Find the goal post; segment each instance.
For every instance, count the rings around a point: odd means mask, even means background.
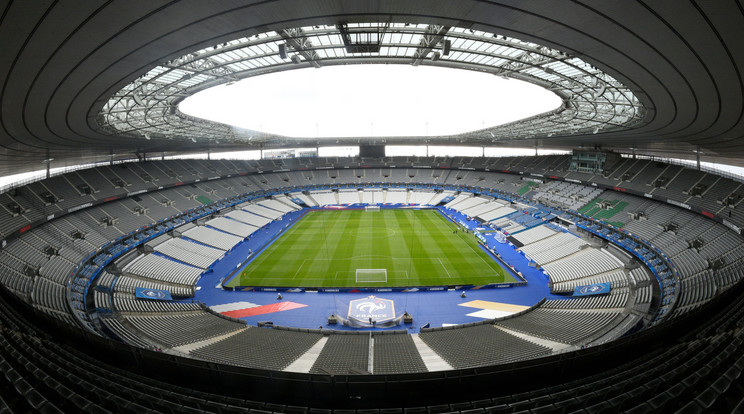
[[[387,269],[356,269],[356,283],[387,283]]]
[[[365,206],[365,211],[368,212],[379,212],[380,210],[380,206],[378,205],[369,205]]]

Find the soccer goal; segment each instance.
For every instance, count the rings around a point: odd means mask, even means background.
[[[380,210],[380,206],[378,205],[368,205],[366,206],[365,207],[365,211],[379,212]]]
[[[387,269],[356,269],[356,283],[387,283]]]

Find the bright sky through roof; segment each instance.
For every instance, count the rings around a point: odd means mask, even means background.
[[[556,109],[562,104],[557,95],[539,86],[512,79],[508,80],[487,73],[426,66],[364,64],[292,70],[252,77],[230,85],[220,85],[198,93],[186,99],[179,105],[179,109],[189,115],[248,129],[290,137],[434,136],[459,134],[519,120]]]

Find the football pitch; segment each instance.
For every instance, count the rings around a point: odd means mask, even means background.
[[[384,209],[376,212],[360,210],[310,211],[235,276],[226,286],[341,287],[396,287],[502,283],[516,280],[480,247],[473,234],[465,233],[435,210]]]

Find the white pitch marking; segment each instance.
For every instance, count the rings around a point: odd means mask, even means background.
[[[466,242],[466,244],[488,267],[495,271],[497,271],[492,267],[493,266],[489,263],[481,256],[478,253],[473,247],[473,246]],[[449,223],[451,223],[445,219],[440,215],[441,219]],[[462,239],[464,237],[458,233],[458,237]]]
[[[447,269],[444,265],[442,261],[441,262],[441,258],[437,258],[440,263],[444,269],[450,279],[451,277],[451,276]]]
[[[297,275],[304,265],[307,259],[303,259],[303,261],[301,265],[297,270],[293,276],[292,279],[295,279],[296,275]]]

